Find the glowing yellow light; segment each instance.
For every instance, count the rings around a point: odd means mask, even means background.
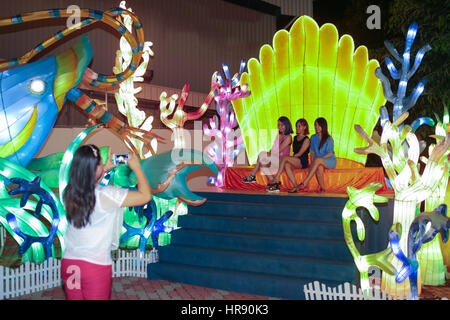
[[[432,241],[422,246],[417,255],[422,276],[422,283],[425,285],[440,285],[445,284],[446,278],[446,265],[444,259],[445,255],[444,248],[450,244],[443,244],[440,236],[436,236]],[[449,180],[450,172],[449,170],[450,166],[448,157],[444,156],[441,160],[443,166],[447,166],[447,170],[444,170],[441,176],[436,176],[440,181],[431,195],[425,201],[425,211],[432,211],[441,204],[446,203],[445,198]],[[449,121],[448,112],[446,107],[444,111],[443,122],[438,123],[435,128],[435,135],[437,143],[441,142],[446,136],[446,127]],[[429,152],[432,153],[434,149],[434,144],[430,148]],[[449,154],[448,150],[444,155]]]
[[[411,128],[405,125],[401,132],[398,128],[408,116],[407,111],[392,123],[386,120],[379,143],[375,141],[367,135],[361,127],[355,126],[356,131],[369,145],[364,148],[356,148],[355,152],[365,154],[374,153],[381,157],[383,165],[395,192],[393,223],[401,226],[403,230],[399,243],[403,252],[408,252],[408,235],[411,224],[416,215],[416,210],[422,201],[429,199],[442,182],[442,177],[448,180],[448,174],[449,168],[447,156],[450,146],[450,132],[444,136],[437,136],[437,144],[429,148],[429,158],[421,176],[419,173],[417,160],[419,156],[419,141],[411,132]],[[382,289],[392,295],[406,294],[410,289],[408,280],[399,284],[395,282],[395,277],[383,272],[382,279]],[[432,281],[438,278],[434,272],[443,274],[441,261],[439,257],[439,249],[435,246],[427,256],[427,262],[419,266],[418,289],[420,295],[421,283],[420,278],[428,261],[437,262],[436,267],[432,267],[425,273],[430,273]],[[395,257],[390,257],[389,261],[398,271],[402,266],[401,262]],[[406,140],[408,144],[408,151],[405,155],[403,144]],[[390,145],[392,152],[388,153],[388,144]]]
[[[175,94],[168,98],[166,92],[163,92],[160,97],[160,107],[161,115],[160,117],[162,122],[173,131],[174,148],[186,148],[186,143],[184,135],[184,125],[186,121],[192,120],[196,120],[203,116],[207,110],[214,97],[215,84],[216,78],[216,72],[212,78],[211,90],[201,106],[195,111],[190,113],[184,112],[184,106],[189,94],[189,84],[187,84],[183,87],[181,95],[179,100],[179,104],[175,107],[176,103],[178,99],[178,95]]]
[[[371,216],[375,221],[379,221],[379,216],[378,209],[375,207],[374,202],[388,202],[387,198],[375,194],[376,191],[382,187],[381,183],[372,183],[360,190],[350,187],[347,188],[347,192],[349,196],[349,200],[346,204],[342,214],[342,218],[345,240],[360,274],[360,281],[363,292],[367,293],[370,288],[368,277],[368,271],[371,266],[376,266],[385,272],[393,275],[394,271],[393,267],[387,261],[388,254],[390,253],[390,249],[387,249],[380,252],[366,255],[361,255],[358,250],[353,240],[352,234],[350,226],[352,221],[356,222],[358,240],[364,241],[365,237],[365,231],[363,222],[358,216],[356,212],[357,208],[362,207],[366,208],[369,212]]]
[[[248,63],[248,73],[242,73],[241,85],[247,85],[252,94],[248,97],[231,102],[234,106],[250,164],[255,163],[258,155],[262,150],[269,150],[277,133],[277,119],[281,116],[287,116],[293,124],[298,118],[305,118],[311,127],[317,117],[326,117],[330,132],[335,142],[335,153],[337,157],[350,159],[365,164],[366,155],[354,153],[352,149],[361,144],[362,139],[353,132],[353,124],[360,124],[370,135],[378,120],[378,110],[385,102],[380,82],[373,72],[379,65],[378,61],[368,59],[367,47],[361,46],[354,50],[353,39],[348,35],[344,35],[339,39],[336,27],[328,23],[319,28],[317,24],[311,17],[302,16],[294,23],[289,32],[285,30],[278,31],[273,37],[273,46],[266,44],[261,47],[259,61],[253,57]]]

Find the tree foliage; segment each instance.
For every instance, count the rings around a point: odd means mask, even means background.
[[[448,106],[450,102],[450,26],[447,21],[450,21],[450,1],[428,0],[393,0],[389,6],[389,14],[383,25],[387,39],[394,43],[399,52],[403,49],[407,30],[410,24],[415,20],[419,26],[418,34],[412,49],[411,57],[414,57],[416,53],[421,47],[427,43],[431,45],[432,50],[427,52],[421,65],[415,76],[411,79],[412,83],[408,87],[411,91],[419,80],[424,77],[428,78],[424,93],[420,97],[415,107],[411,110],[412,120],[419,116],[433,116],[433,113],[442,114],[444,106]]]
[[[407,96],[424,76],[429,79],[424,91],[414,107],[410,111],[410,118],[405,122],[410,123],[415,119],[422,116],[434,117],[434,113],[442,115],[444,106],[450,106],[450,24],[450,0],[350,0],[346,1],[316,0],[315,5],[314,16],[319,25],[328,22],[335,24],[339,30],[340,36],[346,33],[351,35],[355,41],[355,46],[366,45],[369,50],[369,58],[378,59],[385,75],[389,74],[384,61],[389,54],[384,44],[385,39],[391,41],[401,55],[404,51],[407,29],[414,20],[418,23],[419,29],[411,51],[412,60],[420,48],[427,44],[431,44],[432,50],[427,52],[417,73],[413,76],[408,84]],[[370,4],[379,6],[381,14],[381,29],[368,29],[366,22],[371,14],[366,12]],[[392,80],[391,84],[394,91],[398,86],[398,81]],[[392,106],[387,103],[387,109],[392,112]]]

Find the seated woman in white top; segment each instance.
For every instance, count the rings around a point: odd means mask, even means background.
[[[121,207],[144,205],[151,200],[151,191],[149,183],[142,169],[139,158],[131,153],[127,165],[134,171],[137,180],[138,190],[131,190],[110,186],[100,186],[99,183],[104,173],[104,169],[108,170],[113,167],[109,157],[104,168],[98,147],[94,145],[83,145],[75,153],[70,167],[68,185],[64,191],[63,198],[69,226],[64,238],[66,246],[62,261],[61,274],[65,287],[67,299],[81,300],[86,299],[104,300],[109,299],[110,295],[112,276],[112,265],[111,250],[118,248],[118,242],[123,219],[123,213]]]

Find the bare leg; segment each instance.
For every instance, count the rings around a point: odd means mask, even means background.
[[[287,176],[288,176],[289,180],[293,183],[295,189],[296,187],[297,189],[297,184],[295,178],[295,177],[292,170],[292,165],[289,163],[287,163],[285,168]]]
[[[328,168],[322,158],[315,158],[312,164],[311,165],[307,176],[303,182],[304,185],[306,186],[309,182],[311,178],[315,175],[320,166],[323,166],[324,168]],[[322,173],[322,178],[323,178],[323,171]],[[323,183],[323,179],[322,179],[322,183]]]
[[[319,186],[321,190],[325,190],[324,177],[324,169],[325,167],[323,165],[319,165],[319,166],[316,172],[316,176]]]
[[[274,178],[272,182],[279,182],[280,177],[284,169],[285,171],[289,165],[290,167],[291,174],[293,177],[292,168],[293,167],[300,168],[301,164],[300,160],[296,157],[288,156],[284,156],[281,160],[280,168]]]
[[[280,163],[279,168],[274,178],[273,179],[269,179],[271,183],[272,182],[278,182],[279,180],[279,178],[283,171],[286,164],[287,160],[289,157],[290,156],[284,156],[279,160],[281,160]]]
[[[258,172],[261,165],[259,161],[259,158],[254,168],[251,173],[252,176],[256,176],[257,171]]]
[[[259,170],[261,166],[261,159],[264,155],[262,151],[258,156],[257,161],[257,162],[251,173],[252,176],[256,176],[256,174]]]

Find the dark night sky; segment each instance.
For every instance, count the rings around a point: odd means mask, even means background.
[[[353,37],[356,46],[363,45],[367,46],[369,49],[382,46],[386,36],[383,29],[368,29],[366,25],[367,20],[371,15],[365,12],[370,5],[379,5],[381,14],[381,23],[385,22],[388,17],[388,1],[361,0],[357,1],[344,0],[340,1],[334,0],[316,0],[314,3],[314,18],[320,26],[325,23],[333,23],[339,31],[339,36],[345,34],[349,34]]]

